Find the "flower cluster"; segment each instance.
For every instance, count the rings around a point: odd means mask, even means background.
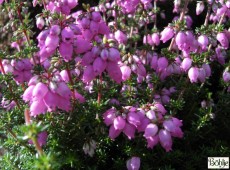
[[[145,132],[143,136],[146,138],[148,144],[147,147],[152,149],[156,145],[160,142],[161,145],[167,152],[171,150],[172,144],[172,137],[176,137],[181,138],[183,137],[183,133],[181,129],[182,123],[179,119],[166,115],[167,112],[162,104],[158,103],[153,104],[148,104],[140,108],[129,106],[124,107],[123,110],[119,111],[114,108],[107,110],[103,115],[104,123],[108,126],[110,126],[109,132],[109,136],[112,140],[119,136],[122,131],[130,140],[135,138],[135,132],[141,133]]]

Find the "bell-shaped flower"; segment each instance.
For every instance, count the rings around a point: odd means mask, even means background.
[[[96,22],[100,22],[102,18],[100,12],[92,12],[92,20]]]
[[[160,57],[157,62],[157,66],[159,67],[157,67],[159,71],[161,71],[165,69],[166,67],[167,69],[168,64],[168,60],[164,57]]]
[[[24,92],[22,96],[23,100],[26,101],[32,101],[32,96],[33,90],[35,86],[36,85],[30,85]]]
[[[165,109],[163,105],[159,103],[156,103],[154,106],[157,112],[159,112],[164,115],[167,111]]]
[[[44,19],[42,17],[38,17],[36,20],[36,24],[37,28],[41,29],[40,30],[44,27],[45,23]]]
[[[188,72],[188,76],[189,78],[191,83],[195,83],[194,82],[196,83],[198,79],[199,73],[199,69],[196,67],[191,67]]]
[[[117,111],[113,108],[112,108],[108,110],[103,114],[104,123],[108,126],[111,125],[116,117],[115,111]]]
[[[182,31],[178,32],[178,34],[176,36],[175,40],[176,44],[179,48],[180,50],[181,48],[184,44],[185,42],[186,44],[186,34],[183,32]]]
[[[160,43],[160,37],[158,33],[153,33],[152,36],[152,41],[155,46],[158,46]]]
[[[130,78],[131,74],[131,70],[129,66],[124,65],[120,67],[120,68],[122,75],[122,81],[125,81]]]
[[[48,88],[47,85],[43,84],[45,83],[40,82],[37,84],[36,85],[33,89],[32,95],[33,97],[33,101],[38,100],[44,99],[43,98],[46,94],[48,92]]]
[[[197,69],[199,70],[198,80],[203,83],[205,82],[206,74],[205,70],[202,68]]]
[[[205,7],[203,2],[202,1],[198,1],[196,5],[196,15],[200,15],[203,11]]]
[[[230,72],[226,69],[223,73],[223,78],[224,82],[228,83],[229,81],[230,83]]]
[[[50,91],[49,90],[45,96],[44,96],[43,100],[45,104],[48,109],[48,111],[55,111],[56,109],[57,106],[58,108],[58,95]]]
[[[114,34],[115,39],[117,40],[119,44],[126,44],[127,40],[127,35],[122,32],[123,31],[117,30]]]
[[[76,6],[78,5],[78,0],[67,0],[68,4],[68,5],[70,8],[71,9],[72,9]]]
[[[120,53],[117,49],[113,48],[110,48],[109,51],[109,57],[108,58],[110,61],[117,62],[120,60]]]
[[[168,151],[172,150],[172,140],[170,132],[166,130],[162,129],[159,131],[159,138],[161,145],[166,151],[166,152],[170,152]]]
[[[124,128],[126,124],[126,122],[123,117],[119,116],[115,118],[113,122],[114,126],[114,127],[116,130],[120,130],[124,129]]]
[[[59,51],[61,55],[64,59],[66,61],[68,61],[72,59],[73,52],[73,48],[72,44],[67,44],[69,43],[62,42],[59,47]]]
[[[93,68],[95,75],[99,75],[100,74],[106,69],[107,63],[107,62],[102,59],[100,58],[102,57],[98,57],[94,60],[93,64]]]
[[[224,48],[228,49],[229,45],[229,40],[225,34],[226,33],[221,32],[223,33],[218,33],[216,38],[218,38],[216,39],[220,42],[221,46],[225,47]]]
[[[128,170],[139,170],[140,166],[140,158],[138,157],[133,157],[126,162],[126,166]]]
[[[155,120],[157,120],[156,113],[152,110],[150,110],[146,112],[146,117],[150,119],[151,120],[157,121]]]
[[[198,38],[198,42],[201,47],[203,50],[207,49],[207,47],[209,43],[208,37],[205,35],[200,35]]]
[[[116,137],[120,136],[119,135],[122,131],[123,130],[114,129],[116,128],[112,125],[111,124],[109,131],[109,136],[113,141]]]
[[[147,144],[148,142],[147,148],[149,148],[153,149],[153,147],[157,145],[159,143],[159,139],[158,135],[156,135],[154,136],[148,137],[147,140]]]
[[[93,66],[89,65],[89,67],[88,65],[84,71],[82,79],[84,80],[82,81],[86,83],[92,81],[95,77],[96,75],[94,73]]]
[[[67,70],[63,70],[60,72],[60,76],[61,76],[63,81],[67,82],[71,81],[69,79],[69,76]]]
[[[182,62],[180,67],[182,67],[180,68],[184,70],[182,71],[186,71],[191,67],[192,63],[192,59],[188,58],[184,58]]]
[[[202,67],[205,71],[206,77],[210,77],[211,75],[211,69],[209,65],[209,64],[204,63],[203,62]]]
[[[164,42],[162,43],[164,43],[171,39],[174,35],[174,31],[171,27],[167,27],[161,32],[161,36],[160,40]]]
[[[137,113],[130,111],[127,116],[127,120],[128,122],[136,127],[140,125],[141,123],[139,115]]]
[[[156,135],[158,131],[158,126],[155,124],[152,123],[148,124],[145,130],[144,137],[147,138],[152,137]]]
[[[61,33],[62,41],[69,44],[73,42],[74,34],[74,33],[70,27],[65,27],[62,31]]]
[[[70,100],[71,95],[71,91],[65,82],[59,82],[57,87],[56,92],[62,97],[68,100],[69,98]]]
[[[130,140],[134,138],[135,136],[135,130],[136,130],[135,126],[131,125],[133,124],[126,123],[125,128],[124,126],[123,132]]]
[[[88,52],[87,52],[83,55],[81,63],[83,66],[87,66],[91,64],[94,60],[92,56],[92,52],[90,51]]]
[[[43,100],[36,100],[35,102],[34,100],[30,106],[30,110],[31,114],[29,115],[33,116],[36,116],[40,114],[44,114],[47,110],[47,108]]]
[[[92,46],[89,41],[88,41],[84,39],[82,38],[84,37],[79,36],[78,37],[74,42],[75,49],[74,47],[74,49],[77,55],[78,54],[84,53],[91,49]]]
[[[53,36],[58,36],[59,35],[61,31],[60,26],[56,25],[53,25],[50,29],[50,30],[49,34]]]
[[[106,69],[109,75],[112,79],[118,83],[120,83],[122,80],[122,73],[120,69],[120,68],[116,62],[108,62],[107,65]]]

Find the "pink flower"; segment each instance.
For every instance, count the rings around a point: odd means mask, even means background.
[[[227,72],[227,68],[223,73],[223,78],[224,82],[229,82],[230,80],[230,72],[228,70]]]
[[[131,125],[133,124],[126,123],[125,127],[124,127],[123,132],[131,141],[132,137],[133,139],[135,135],[135,129],[136,131],[135,126]]]
[[[106,69],[110,77],[118,83],[120,83],[122,80],[122,73],[120,69],[120,68],[117,63],[113,62],[108,62],[107,65]]]
[[[181,68],[185,71],[186,71],[191,67],[192,63],[192,59],[188,58],[184,58],[181,64]]]
[[[117,43],[126,44],[127,40],[127,36],[122,32],[123,31],[117,30],[114,34],[115,39],[119,42]]]
[[[47,110],[47,108],[43,100],[36,100],[35,102],[34,100],[30,106],[31,117],[32,116],[36,116],[42,113],[44,114]]]
[[[148,137],[147,140],[147,144],[148,142],[147,148],[149,148],[153,149],[154,146],[158,144],[159,140],[159,139],[158,135],[156,135],[154,136]]]
[[[131,70],[129,66],[124,65],[120,67],[120,68],[122,75],[122,81],[125,81],[130,78],[131,74]]]
[[[148,124],[145,130],[144,137],[147,138],[152,137],[156,135],[158,131],[158,126],[155,124],[152,123]]]
[[[106,69],[107,63],[107,62],[102,59],[100,58],[102,57],[98,57],[94,60],[93,64],[93,68],[95,75],[99,75],[100,74]]]
[[[73,42],[74,33],[70,27],[65,27],[62,31],[61,33],[62,41],[69,44]]]
[[[159,71],[161,71],[165,69],[166,67],[167,69],[168,64],[168,60],[164,57],[160,57],[157,62],[158,67],[157,67]]]
[[[158,112],[162,113],[163,115],[167,112],[162,104],[158,103],[157,102],[154,106]]]
[[[210,77],[211,75],[211,69],[209,65],[209,64],[204,63],[203,65],[202,63],[202,67],[205,71],[206,77]]]
[[[40,30],[44,27],[45,23],[44,19],[42,17],[38,17],[40,18],[37,18],[36,22],[37,28],[41,29]]]
[[[126,124],[126,122],[123,117],[119,116],[115,118],[113,122],[114,126],[114,127],[116,130],[120,130],[124,129],[124,128]]]
[[[109,51],[109,58],[107,58],[111,61],[118,62],[120,59],[120,53],[117,49],[113,48],[110,48]]]
[[[37,84],[36,85],[33,89],[32,96],[33,96],[33,100],[39,100],[43,99],[43,98],[46,94],[48,92],[48,88],[44,83],[40,82]]]
[[[209,43],[208,37],[205,35],[200,35],[198,38],[198,42],[200,46],[201,46],[203,50],[207,49],[207,47]]]
[[[100,22],[102,17],[101,18],[101,14],[98,12],[92,12],[92,20],[96,22]]]
[[[137,113],[130,111],[127,116],[127,120],[128,122],[136,127],[140,125],[141,124],[139,115]]]
[[[159,138],[161,145],[166,151],[167,152],[168,152],[173,149],[171,148],[172,146],[172,139],[170,134],[171,133],[166,130],[162,129],[159,131]]]
[[[152,36],[152,41],[154,45],[158,46],[160,43],[160,38],[158,33],[153,33]]]
[[[191,83],[195,83],[194,82],[196,83],[199,75],[199,69],[196,67],[191,67],[188,72],[188,76],[189,78]]]
[[[164,43],[171,39],[174,35],[174,31],[171,27],[167,27],[161,32],[161,36],[160,40],[164,42],[162,43]]]
[[[155,120],[153,121],[157,120],[157,118],[155,112],[152,110],[148,110],[150,111],[146,112],[146,117],[150,119],[151,120]]]
[[[95,77],[96,75],[94,73],[93,66],[89,65],[89,67],[88,65],[84,71],[82,79],[84,83],[85,81],[85,83],[88,82],[92,81]]]
[[[227,49],[228,49],[229,45],[229,41],[225,34],[226,33],[218,33],[216,38],[218,38],[216,39],[220,42],[221,46],[222,46]]]
[[[66,61],[68,61],[72,59],[73,52],[73,48],[72,44],[67,44],[69,43],[62,42],[59,47],[59,51],[61,55],[64,59]]]
[[[103,114],[104,123],[108,126],[111,125],[116,117],[115,110],[116,112],[116,110],[112,108],[108,110]]]
[[[204,3],[202,1],[198,1],[196,7],[196,15],[199,15],[203,12],[204,8]]]
[[[139,170],[140,166],[140,158],[138,157],[133,157],[127,161],[126,164],[128,170]]]
[[[113,125],[111,125],[109,131],[109,137],[114,140],[117,136],[118,137],[122,130],[118,130],[117,128],[117,131]]]

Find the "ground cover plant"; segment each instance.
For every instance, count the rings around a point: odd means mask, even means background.
[[[187,0],[113,0],[88,1],[68,0],[35,0],[31,1],[15,0],[0,0],[0,95],[1,99],[0,114],[0,169],[61,169],[65,170],[76,169],[126,169],[130,170],[147,169],[207,169],[207,158],[213,156],[226,157],[230,155],[229,141],[230,129],[230,72],[229,51],[230,31],[229,27],[230,7],[230,0],[209,0],[205,1]]]

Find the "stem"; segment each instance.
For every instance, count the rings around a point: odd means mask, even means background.
[[[36,138],[32,139],[32,140],[39,155],[40,156],[44,154],[44,153]]]
[[[157,1],[155,0],[154,3],[154,10],[155,12],[154,25],[155,30],[157,27],[157,11],[156,13],[157,9]]]
[[[224,15],[223,13],[218,24],[219,27],[223,22],[224,18],[226,14],[226,12],[224,12]]]
[[[184,18],[186,11],[189,1],[190,0],[186,0],[182,11],[180,15],[179,21],[182,22]],[[171,41],[170,45],[168,49],[168,51],[171,51],[173,46],[175,42],[175,38],[174,37]],[[180,27],[176,32],[175,36],[176,36],[180,29]]]
[[[102,95],[101,90],[102,92],[102,85],[101,87],[102,83],[102,75],[100,74],[99,86],[98,95],[97,102],[99,106],[100,104]]]
[[[22,25],[24,25],[23,19],[21,13],[20,9],[21,9],[22,4],[19,5],[21,6],[17,8],[17,12],[19,17],[19,19]],[[30,39],[28,35],[26,30],[24,29],[23,28],[23,32],[26,38],[26,39],[28,46],[31,46]],[[36,64],[36,61],[33,55],[31,55],[31,56],[33,60],[34,64]]]
[[[205,20],[204,25],[206,28],[208,26],[208,22],[210,17],[211,12],[211,8],[213,3],[211,3],[208,7],[208,9]]]

